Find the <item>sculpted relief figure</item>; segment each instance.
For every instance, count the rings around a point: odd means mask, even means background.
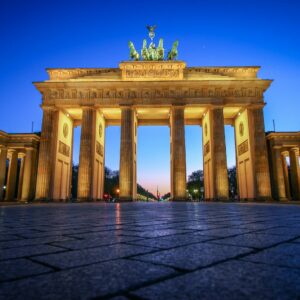
[[[128,45],[129,43],[130,55],[130,59],[137,61],[139,60],[139,54],[136,50],[133,43],[130,40],[129,42]]]
[[[159,42],[157,49],[157,54],[158,60],[164,60],[164,52],[163,43],[163,39],[160,39]]]
[[[178,44],[179,44],[178,40],[174,42],[172,48],[168,53],[168,55],[167,59],[169,60],[173,60],[177,59],[178,55]]]
[[[143,41],[143,46],[141,52],[141,53],[143,60],[150,60],[150,56],[147,48],[147,42],[145,38]]]

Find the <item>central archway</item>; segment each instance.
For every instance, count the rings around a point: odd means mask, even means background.
[[[170,192],[170,130],[169,126],[154,126],[138,126],[137,151],[137,183],[139,184],[154,195],[157,196],[157,193],[162,196]]]

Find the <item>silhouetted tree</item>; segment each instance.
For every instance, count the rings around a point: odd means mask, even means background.
[[[203,195],[202,194],[204,183],[203,171],[202,170],[198,170],[193,172],[188,176],[187,187],[187,189],[190,197],[195,200],[198,199],[202,198]]]
[[[164,194],[161,198],[164,200],[169,199],[171,195],[169,191],[168,193]]]
[[[234,166],[228,169],[229,192],[229,197],[233,199],[238,195],[237,184],[236,167]]]

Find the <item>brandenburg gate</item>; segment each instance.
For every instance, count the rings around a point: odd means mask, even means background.
[[[170,127],[171,169],[171,196],[173,200],[186,199],[186,180],[185,125],[200,125],[203,129],[203,142],[205,199],[228,199],[228,185],[224,125],[229,124],[235,127],[236,152],[240,197],[247,199],[263,199],[271,197],[270,179],[264,125],[263,111],[264,103],[263,94],[270,85],[271,80],[264,80],[257,77],[258,67],[187,67],[184,61],[128,61],[120,63],[119,68],[67,69],[48,69],[49,80],[34,83],[43,96],[42,106],[43,116],[36,194],[36,199],[67,199],[70,195],[70,186],[72,157],[73,127],[81,124],[81,134],[78,185],[78,199],[101,199],[103,194],[105,127],[112,125],[121,125],[120,166],[120,199],[136,199],[136,163],[137,125],[165,125]]]
[[[104,189],[105,143],[105,127],[113,125],[121,125],[119,195],[121,200],[137,200],[137,127],[141,125],[164,125],[170,127],[171,200],[186,200],[186,166],[185,125],[194,125],[202,127],[204,183],[205,200],[228,200],[229,192],[224,125],[232,125],[235,130],[235,149],[239,198],[250,200],[265,200],[270,199],[285,200],[291,198],[288,175],[292,178],[293,199],[300,199],[300,172],[299,161],[300,133],[274,134],[266,138],[263,109],[265,105],[264,94],[273,80],[258,78],[259,66],[235,67],[188,67],[185,62],[177,60],[177,40],[165,60],[162,38],[156,48],[153,42],[154,27],[148,26],[151,42],[148,49],[145,40],[141,51],[142,61],[132,42],[129,43],[131,61],[120,62],[119,68],[87,68],[47,69],[49,80],[33,83],[42,95],[43,120],[39,145],[38,166],[36,170],[35,200],[49,199],[63,201],[71,197],[73,138],[73,128],[81,125],[81,135],[78,180],[78,200],[99,200],[103,198]],[[287,174],[285,157],[291,153],[291,175]],[[27,193],[22,199],[29,199]]]

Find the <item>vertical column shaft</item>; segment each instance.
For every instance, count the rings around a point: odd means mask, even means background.
[[[269,168],[267,150],[265,133],[263,111],[262,107],[255,109],[250,109],[251,123],[252,132],[251,132],[253,152],[252,156],[254,163],[254,178],[255,182],[256,198],[262,200],[271,199],[270,173]]]
[[[297,148],[293,148],[289,151],[290,157],[290,168],[291,180],[292,192],[292,196],[294,200],[300,200],[300,175],[299,156],[299,149]]]
[[[26,157],[24,153],[20,153],[21,161],[20,169],[19,174],[18,190],[18,194],[17,199],[20,200],[22,195],[23,178],[24,172],[24,168]]]
[[[21,201],[25,201],[29,200],[32,187],[33,166],[33,148],[26,148],[26,156],[24,169],[24,173],[22,189],[21,197]]]
[[[5,199],[8,200],[14,200],[15,196],[17,173],[18,156],[17,151],[13,150],[11,150],[9,162],[8,178],[7,181],[6,194]]]
[[[217,199],[228,199],[229,192],[228,175],[227,169],[226,150],[224,124],[223,108],[219,108],[211,110],[212,124],[212,130],[213,134],[212,139],[212,154],[213,170],[215,197]]]
[[[74,135],[74,123],[71,129],[71,133],[72,137],[71,142],[72,147],[70,163],[70,170],[69,181],[69,185],[68,198],[72,199],[72,186],[73,170],[73,151]]]
[[[274,189],[274,198],[278,200],[286,200],[286,191],[285,186],[284,173],[281,156],[281,149],[276,148],[272,150],[273,169]]]
[[[4,148],[4,147],[0,149],[0,201],[3,200],[3,194],[4,190],[3,189],[5,182],[6,170],[7,152],[7,148]]]
[[[171,115],[171,151],[172,155],[171,164],[171,188],[172,194],[171,196],[173,200],[186,200],[186,159],[185,138],[184,115],[184,106],[177,106],[172,108]]]
[[[119,182],[120,196],[120,200],[132,200],[136,198],[136,181],[135,158],[135,137],[136,133],[135,126],[135,114],[134,110],[130,107],[123,107],[121,117],[121,134],[120,157],[120,175]]]
[[[87,200],[91,199],[92,195],[91,193],[92,189],[92,176],[94,153],[93,140],[94,128],[94,116],[95,110],[91,107],[83,107],[82,120],[81,134],[80,147],[80,156],[79,160],[78,181],[78,198],[83,200]]]
[[[290,199],[291,197],[290,188],[289,179],[288,168],[286,159],[286,155],[285,153],[281,153],[281,160],[283,172],[284,180],[286,195],[287,199]],[[288,153],[287,154],[288,156]]]
[[[228,183],[225,140],[224,125],[223,108],[214,108],[209,110],[204,114],[202,122],[203,124],[203,150],[204,172],[205,200],[211,200],[228,199],[229,190]]]
[[[39,154],[38,169],[38,173],[36,187],[36,199],[46,199],[50,198],[51,173],[53,163],[53,144],[55,143],[54,138],[54,130],[55,110],[51,109],[44,109],[43,118],[42,129],[40,143]]]

